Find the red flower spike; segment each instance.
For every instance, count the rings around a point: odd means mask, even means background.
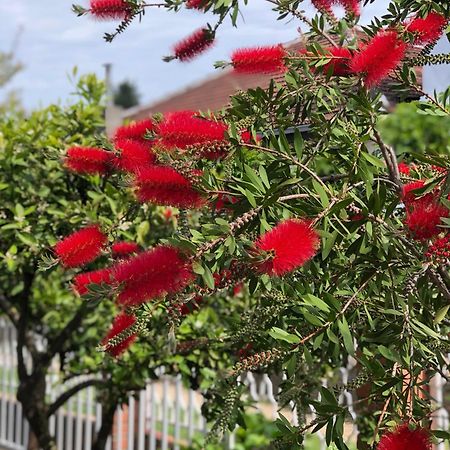
[[[208,48],[212,46],[214,42],[214,33],[207,29],[199,29],[183,40],[174,46],[174,57],[179,60],[183,62],[191,60],[208,49]]]
[[[277,45],[275,46],[260,47],[239,49],[233,52],[231,57],[231,61],[235,71],[239,73],[253,74],[258,73],[266,73],[283,72],[287,70],[284,61],[286,56],[286,51],[282,45]]]
[[[201,10],[205,8],[205,6],[206,0],[187,0],[186,4],[186,8],[190,9],[194,9]]]
[[[147,134],[155,129],[155,125],[151,119],[145,119],[140,121],[131,123],[127,125],[122,126],[116,129],[114,136],[114,141],[116,142],[130,139],[131,140],[135,140],[146,143],[149,143],[149,140],[144,138]]]
[[[70,235],[55,245],[54,250],[62,265],[67,268],[70,268],[84,265],[92,261],[99,256],[103,247],[107,241],[107,235],[103,234],[98,225],[93,225],[84,228]]]
[[[124,20],[130,16],[134,8],[125,0],[90,0],[90,12],[96,19],[103,20]]]
[[[113,157],[112,153],[99,148],[87,147],[72,147],[67,150],[64,162],[65,167],[74,172],[81,174],[104,174],[109,171],[109,167]]]
[[[333,15],[332,7],[335,2],[335,0],[312,0],[312,3],[314,7],[320,11],[325,13],[329,15]]]
[[[172,113],[166,115],[165,120],[158,126],[158,135],[163,146],[170,149],[175,147],[181,149],[186,149],[187,147],[202,144],[206,144],[210,142],[225,142],[225,132],[229,129],[225,123],[204,119],[199,117],[195,117],[195,113],[190,111],[180,111]]]
[[[136,339],[137,337],[137,333],[132,334],[117,345],[108,345],[108,341],[116,337],[131,327],[136,323],[136,317],[133,315],[129,315],[125,313],[120,313],[114,320],[111,329],[101,343],[106,346],[107,346],[106,351],[112,356],[117,357],[121,355],[125,350],[127,350]]]
[[[140,249],[139,245],[134,242],[124,241],[118,241],[113,244],[111,248],[112,253],[113,257],[119,258],[129,256],[132,254],[137,253],[141,250]]]
[[[187,303],[181,305],[179,309],[181,315],[185,316],[199,309],[204,301],[203,297],[199,295],[197,295],[193,300]]]
[[[160,166],[152,166],[154,167],[145,168],[138,173],[135,180],[136,194],[140,202],[148,202],[164,206],[170,206],[182,208],[199,208],[206,202],[199,192],[194,189],[191,182],[182,175],[170,167]]]
[[[425,256],[430,259],[436,258],[437,259],[447,259],[450,255],[450,235],[447,235],[442,238],[435,240],[433,244],[426,250]]]
[[[360,1],[358,0],[339,0],[340,4],[344,7],[347,12],[355,16],[359,16],[360,14]]]
[[[423,428],[417,428],[413,430],[409,428],[408,424],[403,424],[393,431],[383,435],[378,445],[377,450],[431,450],[432,446],[429,432]]]
[[[81,296],[89,292],[88,286],[91,284],[99,285],[102,284],[111,284],[111,268],[103,269],[78,274],[74,277],[73,282],[73,290]]]
[[[161,246],[141,253],[127,260],[121,262],[116,265],[113,270],[114,278],[119,286],[120,292],[117,298],[119,304],[126,306],[131,306],[138,305],[155,298],[168,294],[172,294],[178,292],[194,279],[194,277],[191,267],[181,254],[178,249],[168,246]]]
[[[406,27],[407,31],[417,34],[414,42],[418,44],[423,44],[432,43],[438,40],[442,34],[444,29],[448,23],[448,19],[444,16],[435,12],[430,12],[425,19],[418,17],[412,20]]]
[[[381,31],[360,49],[353,57],[350,62],[350,67],[351,71],[357,74],[363,74],[365,83],[369,87],[373,87],[382,81],[392,70],[396,68],[404,57],[407,46],[401,39],[396,31]]]
[[[114,165],[120,170],[133,173],[150,166],[155,162],[156,156],[151,150],[149,145],[139,141],[127,139],[116,142],[116,148],[120,151],[120,155],[115,158]]]
[[[319,244],[319,238],[315,230],[311,228],[307,222],[297,219],[289,219],[280,223],[271,230],[262,235],[255,244],[255,248],[260,251],[274,253],[271,258],[258,265],[258,270],[266,274],[279,276],[290,272],[305,264],[310,259],[315,255]]]
[[[351,75],[351,71],[349,65],[352,54],[350,50],[344,47],[332,47],[327,49],[325,55],[333,59],[319,69],[326,74],[330,73],[335,76],[346,76]]]
[[[424,187],[425,185],[425,180],[419,180],[407,184],[403,186],[402,197],[402,201],[408,206],[412,205],[416,201],[423,199],[429,202],[433,200],[433,194],[429,193],[422,197],[420,197],[420,194],[415,191]]]
[[[420,240],[424,240],[432,238],[442,232],[442,228],[439,227],[441,221],[441,217],[448,217],[448,209],[433,201],[430,202],[425,199],[415,202],[411,210],[407,211],[405,221],[405,225],[413,239]]]
[[[398,167],[400,174],[406,175],[410,175],[410,172],[411,170],[409,165],[403,162],[400,162],[398,165]]]

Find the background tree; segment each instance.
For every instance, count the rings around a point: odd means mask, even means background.
[[[239,424],[246,406],[245,389],[238,376],[247,370],[262,370],[285,375],[279,396],[280,405],[295,405],[299,425],[294,426],[281,417],[278,421],[274,448],[302,448],[306,432],[326,427],[327,442],[347,450],[343,434],[344,422],[351,419],[347,406],[337,400],[343,391],[352,392],[365,384],[365,392],[359,402],[371,413],[361,416],[359,448],[377,445],[378,450],[391,450],[411,441],[420,450],[430,449],[430,438],[449,440],[447,430],[430,431],[430,418],[435,407],[426,387],[433,375],[447,367],[450,278],[448,271],[448,159],[445,154],[411,154],[419,163],[410,173],[401,172],[394,150],[384,142],[377,124],[384,113],[377,87],[386,80],[401,93],[409,89],[426,96],[417,83],[414,66],[450,62],[449,56],[428,53],[449,22],[450,7],[447,1],[400,0],[391,3],[384,17],[374,20],[361,34],[355,29],[362,4],[340,0],[347,13],[342,19],[333,16],[334,1],[313,1],[320,13],[311,19],[305,15],[298,0],[269,0],[280,18],[291,17],[309,25],[308,41],[302,52],[291,52],[278,45],[233,52],[230,62],[218,63],[242,73],[285,73],[284,82],[234,95],[227,110],[210,114],[177,112],[132,125],[134,140],[152,141],[151,162],[127,170],[133,193],[146,209],[148,203],[180,207],[180,231],[132,259],[126,265],[110,266],[109,293],[125,314],[136,315],[150,307],[147,328],[152,330],[158,318],[166,316],[170,350],[175,339],[182,339],[185,322],[173,321],[173,312],[193,301],[200,292],[215,300],[231,284],[242,283],[249,294],[244,304],[228,306],[233,319],[210,331],[208,339],[190,343],[194,357],[212,351],[236,355],[233,367],[224,361],[206,395],[205,416],[213,422],[208,441]],[[236,23],[242,2],[205,1],[165,2],[166,9],[194,8],[219,15],[215,24],[203,27],[176,45],[167,60],[187,61],[209,48],[222,22],[229,16]],[[100,2],[92,0],[89,8],[74,7],[78,13],[122,20],[115,33],[105,35],[110,42],[150,6],[140,1]],[[449,116],[450,90],[421,104],[421,114]],[[338,384],[334,375],[352,356],[358,361],[357,374],[347,385]],[[130,344],[126,326],[111,345]],[[308,140],[304,140],[297,126],[302,123],[309,125]],[[127,153],[116,137],[115,142],[123,159]],[[317,418],[308,421],[309,407],[314,407]],[[327,389],[321,385],[320,378],[329,378]]]
[[[115,90],[114,95],[114,103],[116,106],[120,106],[125,109],[135,106],[139,105],[140,102],[139,99],[140,96],[134,83],[128,81],[124,81],[119,84]]]

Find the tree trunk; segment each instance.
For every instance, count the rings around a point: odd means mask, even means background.
[[[114,397],[107,396],[107,401],[102,404],[102,409],[101,426],[98,432],[92,445],[91,450],[105,450],[107,441],[111,433],[113,428],[114,420],[115,413],[118,405],[118,399]]]
[[[19,386],[17,393],[17,400],[21,403],[25,416],[30,424],[30,439],[29,450],[57,450],[55,442],[49,431],[49,422],[47,416],[47,408],[45,396],[46,390],[45,370],[40,369],[27,376],[25,380],[21,380]]]

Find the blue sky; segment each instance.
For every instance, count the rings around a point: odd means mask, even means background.
[[[142,96],[142,103],[153,101],[182,88],[214,72],[213,63],[218,60],[227,60],[232,50],[241,46],[286,42],[298,37],[298,27],[303,25],[297,21],[276,21],[276,16],[267,3],[261,0],[250,0],[237,31],[228,23],[220,30],[215,48],[188,64],[176,62],[164,63],[160,58],[170,53],[173,44],[204,24],[211,16],[206,16],[195,11],[186,11],[176,14],[154,9],[149,10],[142,23],[135,23],[111,44],[105,43],[102,37],[104,32],[113,30],[115,24],[110,22],[96,22],[87,17],[77,18],[71,11],[72,0],[0,0],[0,16],[3,20],[0,32],[0,50],[9,50],[18,29],[23,28],[17,52],[18,58],[26,67],[8,87],[20,89],[23,102],[28,109],[67,99],[72,89],[68,76],[74,65],[78,66],[79,73],[94,72],[103,77],[103,63],[113,63],[113,78],[116,83],[128,78],[136,83]],[[363,23],[385,11],[387,0],[378,0],[373,4],[364,9]],[[306,0],[305,9],[310,13],[312,9]],[[80,4],[88,5],[88,0],[78,0]]]

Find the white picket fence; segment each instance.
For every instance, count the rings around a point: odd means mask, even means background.
[[[157,374],[158,380],[149,381],[144,390],[130,394],[127,403],[118,408],[115,417],[113,432],[107,443],[107,450],[179,450],[191,444],[196,434],[205,434],[209,427],[201,413],[202,398],[201,393],[184,388],[180,378],[165,375],[162,368]],[[0,317],[0,449],[27,450],[29,434],[29,427],[22,414],[21,406],[16,399],[17,382],[15,349],[16,343],[16,331],[6,320]],[[88,387],[71,398],[50,420],[50,431],[55,436],[58,450],[90,450],[95,432],[101,427],[101,404],[96,401],[95,387]],[[248,373],[240,379],[248,386],[248,395],[257,402],[258,410],[270,419],[278,418],[279,408],[276,400],[275,387],[270,377],[266,375]],[[83,380],[79,378],[65,383],[60,382],[55,360],[55,368],[48,377],[48,395],[52,401],[75,383]],[[437,404],[443,405],[445,379],[439,375],[434,379],[433,388]],[[435,415],[435,428],[447,430],[449,425],[449,413],[442,407]],[[345,392],[340,395],[340,402],[349,406],[349,413],[355,418],[352,395]],[[357,430],[355,425],[349,423],[346,427],[346,439],[350,442],[356,442]],[[349,367],[340,369],[340,376],[343,383],[347,382],[354,360]],[[281,412],[296,426],[296,413],[288,408]],[[318,433],[318,450],[326,449],[324,434]],[[231,433],[227,438],[227,445],[230,449],[234,448],[235,436]],[[446,446],[440,445],[436,450],[444,450]],[[308,420],[315,418],[313,410]]]

